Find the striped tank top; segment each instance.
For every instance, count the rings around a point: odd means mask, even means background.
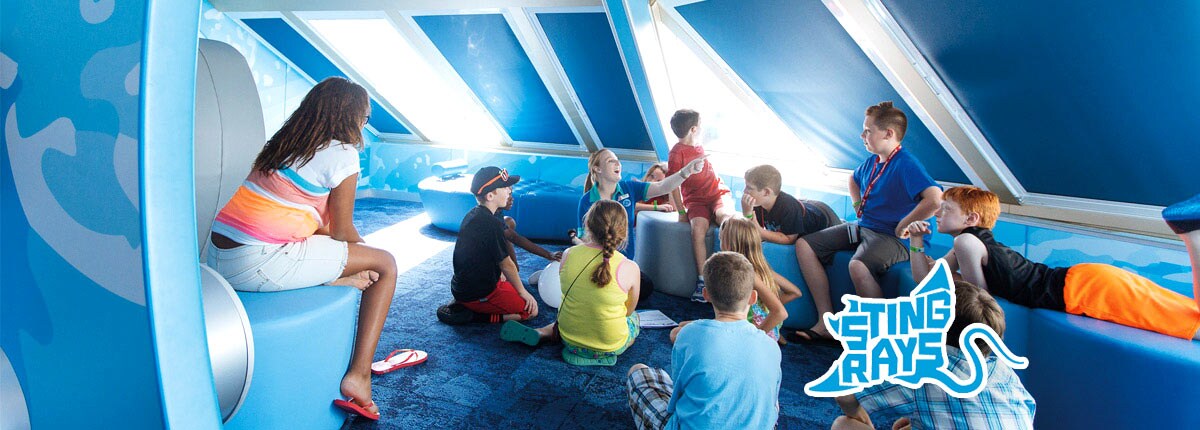
[[[217,215],[211,230],[242,244],[253,245],[283,244],[300,241],[313,235],[316,230],[328,223],[327,203],[330,191],[347,178],[359,172],[358,152],[352,145],[342,144],[335,140],[327,147],[317,152],[312,160],[300,167],[287,167],[265,174],[253,170]]]

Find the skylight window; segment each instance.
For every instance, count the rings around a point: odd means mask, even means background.
[[[755,112],[734,94],[670,29],[660,23],[658,34],[669,77],[676,106],[696,110],[701,116],[702,139],[707,152],[711,153],[722,171],[737,175],[751,167],[762,164],[771,164],[780,170],[787,184],[803,186],[810,186],[824,182],[825,159],[801,142],[774,114]]]
[[[376,92],[408,119],[412,124],[433,142],[458,146],[488,147],[499,145],[505,140],[495,123],[477,102],[450,83],[445,76],[436,72],[409,42],[385,19],[306,19],[307,23],[352,67],[375,88]]]

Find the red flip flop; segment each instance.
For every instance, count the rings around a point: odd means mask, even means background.
[[[371,368],[372,373],[378,375],[386,374],[395,370],[419,364],[425,362],[429,355],[424,351],[409,349],[399,349],[392,352],[383,360],[372,363]]]
[[[377,413],[371,413],[364,407],[353,402],[353,398],[348,400],[336,399],[333,401],[333,405],[349,413],[358,415],[364,418],[374,421],[378,420],[381,416]],[[373,400],[367,407],[375,405],[374,404]]]

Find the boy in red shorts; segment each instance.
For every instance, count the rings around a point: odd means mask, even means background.
[[[686,220],[691,226],[693,250],[698,274],[700,274],[692,297],[693,301],[704,302],[702,293],[704,286],[703,267],[709,253],[704,240],[710,225],[718,225],[734,215],[732,202],[728,196],[730,191],[715,173],[711,164],[706,160],[700,173],[693,174],[684,181],[679,190],[672,193],[676,201],[681,201],[685,209],[680,209],[680,222]],[[704,149],[699,139],[701,129],[699,112],[688,109],[682,109],[675,112],[670,121],[672,131],[680,140],[670,150],[668,161],[668,176],[678,172],[694,160],[706,157]]]
[[[461,224],[453,255],[454,276],[451,281],[451,291],[456,302],[442,308],[454,308],[463,307],[493,323],[511,320],[525,320],[535,317],[538,312],[537,302],[525,289],[519,276],[515,262],[509,256],[509,247],[504,235],[505,223],[495,216],[496,211],[507,204],[513,185],[519,181],[519,176],[509,176],[507,171],[491,165],[479,170],[473,178],[471,189],[479,205],[467,213]],[[458,320],[445,318],[442,314],[447,311],[439,308],[439,318],[448,323],[463,323],[471,320],[472,316],[456,308],[452,314],[466,317]]]

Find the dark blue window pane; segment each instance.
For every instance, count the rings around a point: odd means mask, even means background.
[[[606,147],[641,150],[653,150],[653,146],[637,104],[607,18],[604,13],[540,13],[537,17],[553,49],[602,144]]]

